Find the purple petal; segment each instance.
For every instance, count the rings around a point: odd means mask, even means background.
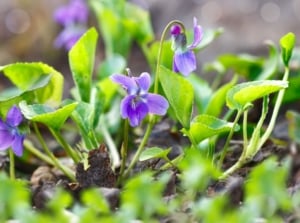
[[[146,103],[140,101],[135,104],[135,106],[132,106],[128,113],[129,115],[129,121],[131,126],[134,127],[138,126],[144,118],[145,118],[149,111],[147,104],[144,104]]]
[[[23,152],[23,144],[25,136],[23,135],[16,135],[13,141],[11,146],[13,151],[16,154],[14,155],[21,156],[22,156]]]
[[[188,46],[188,49],[193,49],[201,42],[203,35],[203,31],[201,26],[199,25],[197,25],[197,20],[194,16],[194,39],[192,44]]]
[[[141,101],[136,102],[134,101],[135,97],[134,95],[129,95],[131,96],[127,96],[122,100],[121,105],[121,114],[122,118],[128,118],[131,126],[134,127],[139,125],[141,121],[142,121],[149,111],[147,104]]]
[[[68,26],[59,34],[54,43],[55,47],[60,48],[64,46],[67,50],[70,50],[73,46],[79,39],[84,33],[87,30],[83,27],[77,26]]]
[[[149,74],[150,73],[144,72],[140,75],[141,76],[135,79],[138,84],[139,87],[143,90],[147,92],[150,86],[151,80],[151,78]]]
[[[167,108],[168,110],[169,105],[168,101],[162,96],[161,95],[153,94],[149,93],[147,99],[147,104],[149,109],[149,113],[160,115],[162,115],[166,114]]]
[[[128,96],[127,96],[123,99],[122,99],[120,107],[120,111],[122,118],[126,119],[126,117],[127,119],[129,115],[128,114],[128,108],[131,107],[132,100],[136,97],[134,95],[130,95]]]
[[[1,129],[0,132],[0,150],[4,150],[9,148],[11,146],[14,139],[14,136],[10,134],[9,129],[5,130]]]
[[[110,77],[111,79],[111,80],[121,85],[126,90],[128,94],[132,95],[135,94],[138,89],[138,87],[134,79],[134,78],[126,76],[122,74],[114,74]]]
[[[6,121],[8,125],[15,127],[19,125],[22,121],[23,119],[22,114],[18,107],[17,106],[13,106],[8,112],[7,114]]]
[[[178,71],[184,75],[185,76],[187,76],[196,69],[196,59],[195,55],[193,51],[187,51],[183,53],[175,53],[174,58],[174,62]]]
[[[8,130],[9,126],[4,122],[0,119],[0,131],[3,130]]]
[[[87,6],[84,1],[80,0],[73,0],[67,5],[61,7],[57,9],[54,13],[54,20],[58,23],[64,26],[67,26],[71,24],[78,23],[86,23],[88,18],[88,10]]]
[[[175,55],[174,53],[173,62],[173,71],[177,73],[179,72],[179,71],[176,65],[175,60]]]

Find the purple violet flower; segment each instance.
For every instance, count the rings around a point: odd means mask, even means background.
[[[59,48],[61,47],[65,47],[65,49],[70,50],[80,37],[84,34],[87,29],[86,25],[88,18],[89,13],[87,4],[86,4],[85,0],[70,0],[70,3],[57,9],[54,13],[54,19],[57,23],[61,24],[64,28],[60,34],[57,37],[54,43],[55,47]]]
[[[138,126],[148,113],[160,115],[164,115],[169,107],[168,101],[162,96],[157,94],[148,93],[150,85],[151,79],[149,73],[144,72],[138,77],[126,76],[122,74],[115,74],[110,77],[115,82],[121,85],[127,91],[127,95],[121,102],[121,115],[124,119],[128,118],[131,126],[133,127]]]
[[[5,150],[11,147],[13,151],[17,156],[21,156],[23,153],[23,143],[25,136],[25,135],[20,133],[18,127],[21,123],[23,119],[22,115],[20,111],[17,107],[18,106],[13,106],[8,112],[7,114],[6,121],[1,120],[0,118],[0,150]]]
[[[58,48],[65,47],[65,49],[70,50],[73,46],[85,32],[86,30],[86,28],[85,27],[73,26],[68,26],[59,34],[55,40],[54,45],[54,46]]]
[[[186,37],[185,33],[183,33],[181,28],[179,25],[175,25],[171,27],[171,34],[173,41],[172,47],[175,52],[174,54],[173,61],[173,69],[175,72],[179,72],[183,74],[185,76],[187,76],[196,69],[196,57],[194,52],[193,51],[201,41],[203,36],[203,32],[201,26],[197,24],[197,20],[198,19],[194,18],[194,39],[192,44],[187,46]]]
[[[88,13],[89,15],[87,4],[86,6],[85,0],[70,0],[69,4],[59,7],[54,13],[54,18],[56,22],[64,26],[67,26],[71,24],[78,23],[86,23],[88,18]]]

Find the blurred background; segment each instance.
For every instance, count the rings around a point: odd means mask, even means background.
[[[172,19],[178,19],[183,21],[188,28],[192,28],[193,17],[196,16],[200,25],[205,29],[223,27],[225,32],[210,46],[201,53],[197,55],[199,59],[200,63],[213,60],[217,55],[224,53],[247,53],[260,54],[267,53],[267,49],[264,45],[264,40],[271,40],[277,43],[280,37],[289,31],[294,32],[299,38],[300,34],[300,0],[224,0],[170,0],[166,1],[156,0],[130,0],[150,11],[154,29],[158,39],[165,25]],[[52,14],[57,7],[68,2],[67,0],[0,0],[0,65],[11,63],[18,61],[41,61],[49,64],[62,72],[67,63],[67,53],[62,49],[56,49],[53,45],[53,40],[62,28],[53,21]]]

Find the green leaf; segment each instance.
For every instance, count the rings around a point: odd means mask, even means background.
[[[224,32],[223,28],[219,28],[215,29],[209,29],[204,31],[203,37],[200,43],[196,48],[196,50],[202,50],[208,46],[209,45]]]
[[[211,159],[209,159],[201,153],[198,149],[193,148],[189,148],[185,150],[184,158],[180,162],[178,166],[181,174],[180,173],[181,184],[184,188],[186,193],[192,194],[201,192],[207,189],[207,186],[212,179],[217,179],[218,176],[220,176],[220,170],[214,164]]]
[[[246,207],[254,213],[252,214],[266,218],[273,216],[280,211],[287,212],[285,211],[290,211],[292,207],[291,198],[286,188],[286,184],[290,170],[289,171],[290,162],[285,161],[280,164],[272,157],[257,165],[249,175],[249,179],[245,181],[245,207]]]
[[[195,104],[197,107],[199,113],[203,113],[205,110],[213,92],[209,85],[209,83],[205,80],[202,79],[198,76],[193,73],[186,78],[192,85],[194,90]]]
[[[192,86],[189,81],[184,78],[179,74],[177,74],[166,68],[162,66],[160,66],[159,76],[161,85],[170,104],[175,113],[176,117],[183,127],[187,129],[189,128],[192,111],[194,96],[194,91]]]
[[[294,34],[290,32],[285,35],[280,39],[281,53],[282,59],[283,61],[285,66],[288,66],[289,61],[292,55],[292,53],[295,43],[296,39]]]
[[[121,55],[115,54],[105,59],[100,65],[98,69],[98,79],[102,80],[114,73],[120,73],[125,69],[126,65],[126,60]]]
[[[174,52],[172,50],[172,46],[171,48],[172,42],[169,40],[167,40],[163,42],[162,50],[161,61],[160,65],[162,65],[166,67],[167,68],[172,69],[173,57]],[[151,44],[149,52],[152,64],[156,64],[157,57],[159,49],[160,43],[160,41],[156,41],[152,44]]]
[[[45,105],[39,104],[29,105],[24,101],[19,104],[22,113],[26,119],[42,123],[51,128],[55,130],[59,130],[74,110],[76,108],[77,104],[76,102],[71,104],[66,105],[59,109],[55,110],[51,107]]]
[[[34,63],[18,63],[7,65],[2,68],[4,75],[8,77],[11,81],[20,91],[19,93],[15,93],[14,97],[19,94],[30,91],[35,91],[35,99],[37,103],[46,103],[52,106],[57,106],[60,104],[63,92],[63,76],[57,71],[53,68],[43,63],[36,62]]]
[[[171,150],[171,148],[165,149],[164,149],[157,147],[150,147],[152,148],[148,148],[142,152],[139,158],[139,161],[143,161],[155,158],[162,158],[162,159],[166,158],[169,153]]]
[[[228,91],[226,99],[227,103],[227,106],[232,109],[243,109],[246,104],[251,102],[257,99],[278,91],[280,90],[288,87],[288,82],[286,81],[274,80],[264,80],[262,81],[257,81],[247,82],[236,85]]]
[[[81,197],[82,202],[89,208],[94,211],[95,211],[95,214],[100,214],[98,213],[105,214],[109,214],[110,212],[110,208],[108,203],[104,196],[100,193],[99,189],[93,188],[92,189],[84,190]]]
[[[193,143],[197,145],[198,144],[205,139],[209,138],[213,136],[218,135],[222,133],[230,131],[233,127],[233,123],[225,121],[209,115],[199,115],[194,118],[192,122],[189,130],[184,129],[183,131],[190,139]],[[234,130],[237,131],[240,127],[236,125]]]
[[[222,110],[226,100],[226,95],[230,88],[232,88],[236,83],[238,79],[236,75],[230,82],[224,85],[217,90],[211,97],[207,105],[205,112],[205,114],[211,115],[217,117],[221,114]]]
[[[99,122],[100,116],[102,113],[104,109],[105,97],[105,95],[101,89],[98,86],[92,87],[91,94],[91,100],[90,104],[93,106],[95,115],[94,116],[93,126],[95,129]]]
[[[126,17],[125,16],[125,2],[113,3],[116,1],[107,1],[91,0],[90,3],[91,7],[94,11],[97,18],[97,21],[104,41],[106,56],[110,56],[114,54],[119,54],[125,57],[127,57],[131,44],[132,40],[132,36],[130,32],[124,27],[123,21]]]
[[[72,48],[69,52],[69,61],[74,81],[82,101],[89,102],[90,98],[91,89],[92,81],[92,75],[94,64],[95,53],[98,34],[95,28],[91,28],[82,36]]]
[[[254,80],[262,71],[263,62],[264,62],[263,58],[255,57],[251,55],[245,54],[236,55],[232,54],[226,54],[219,56],[217,60],[223,67],[222,71],[223,70],[227,70],[231,69],[236,73],[240,75],[244,76],[251,80]]]
[[[87,149],[93,149],[94,147],[90,141],[90,137],[93,133],[94,126],[95,120],[95,108],[91,104],[83,102],[79,102],[78,105],[71,115],[71,117],[78,126],[80,130],[81,135],[86,145]],[[72,100],[68,100],[67,103],[72,103]]]
[[[153,40],[154,39],[154,35],[149,14],[149,12],[143,9],[138,6],[128,2],[125,5],[125,17],[123,20],[124,25],[126,30],[131,34],[138,43],[142,44],[146,44]]]
[[[117,91],[119,87],[119,85],[115,83],[109,78],[105,78],[97,83],[97,86],[101,89],[103,96],[102,100],[104,101],[103,103],[104,109],[105,111],[109,109],[112,105],[112,101],[113,97]]]
[[[286,115],[288,122],[288,133],[290,138],[297,143],[300,144],[300,114],[298,112],[294,111],[288,111],[286,114]]]

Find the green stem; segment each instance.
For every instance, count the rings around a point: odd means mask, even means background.
[[[233,173],[238,169],[242,167],[246,161],[246,159],[240,158],[237,162],[223,173],[219,178],[221,180],[225,179]]]
[[[75,181],[76,180],[74,175],[73,171],[72,171],[68,168],[61,164],[53,154],[48,147],[39,130],[36,123],[33,123],[33,126],[36,134],[40,142],[42,147],[46,153],[50,158],[51,159],[53,164],[64,173],[67,177],[73,181]]]
[[[166,37],[167,32],[172,25],[176,24],[180,25],[184,33],[185,29],[185,28],[182,22],[178,20],[174,20],[170,22],[169,22],[164,29],[161,36],[159,48],[157,60],[156,70],[155,77],[154,88],[154,92],[155,94],[158,93],[158,89],[159,77],[159,69],[161,61],[162,56],[163,44],[164,41]]]
[[[65,140],[59,132],[54,130],[55,129],[50,128],[49,129],[51,133],[54,137],[60,144],[64,149],[68,155],[68,156],[72,158],[76,165],[80,160],[79,157],[74,151],[71,147]]]
[[[138,160],[142,151],[143,151],[144,147],[146,144],[148,140],[151,133],[152,129],[154,125],[154,122],[150,120],[150,121],[147,128],[144,136],[136,152],[127,169],[124,173],[123,177],[127,177],[132,169],[134,167]]]
[[[234,132],[235,127],[243,112],[243,111],[244,110],[240,109],[237,114],[233,123],[233,125],[230,131],[222,151],[220,159],[218,163],[219,168],[221,168],[224,160],[227,153],[227,152],[229,145],[230,142]]]
[[[122,179],[122,176],[125,170],[127,157],[128,153],[128,139],[129,125],[128,121],[126,118],[124,125],[124,138],[123,143],[121,149],[121,156],[122,158],[120,170],[120,178],[118,179]]]
[[[120,165],[120,159],[118,151],[114,142],[112,138],[105,125],[103,124],[99,126],[103,135],[106,143],[109,149],[111,157],[112,157],[112,165],[114,169]]]
[[[158,53],[156,69],[154,85],[154,89],[153,93],[156,94],[158,93],[159,77],[159,69],[161,62],[163,46],[163,43],[166,37],[168,29],[169,30],[170,29],[172,25],[176,24],[180,25],[184,33],[185,29],[185,28],[182,22],[178,20],[172,20],[174,21],[169,22],[164,29],[161,36],[159,48]],[[124,173],[124,177],[128,176],[128,175],[138,160],[140,155],[143,150],[145,145],[146,145],[150,135],[156,119],[155,115],[151,115],[150,118],[145,134],[142,141],[137,150],[127,169]]]
[[[53,160],[41,152],[36,148],[34,147],[30,141],[26,140],[24,142],[24,146],[26,149],[26,150],[30,152],[41,160],[49,164],[50,165],[55,166],[55,163],[52,161]]]
[[[259,148],[262,147],[265,142],[266,142],[274,128],[275,124],[279,111],[284,95],[285,91],[285,89],[283,89],[279,91],[276,101],[273,111],[271,119],[269,124],[265,132],[261,138],[259,144]],[[285,81],[287,81],[289,76],[289,67],[286,66],[285,68],[285,72],[282,80]]]
[[[15,180],[15,163],[13,150],[11,148],[7,151],[9,152],[10,166],[9,164],[10,168],[9,170],[10,174],[10,178],[11,180]]]
[[[249,109],[245,110],[243,118],[243,151],[245,151],[248,145],[248,141],[247,126],[247,120],[248,114],[248,110]]]

